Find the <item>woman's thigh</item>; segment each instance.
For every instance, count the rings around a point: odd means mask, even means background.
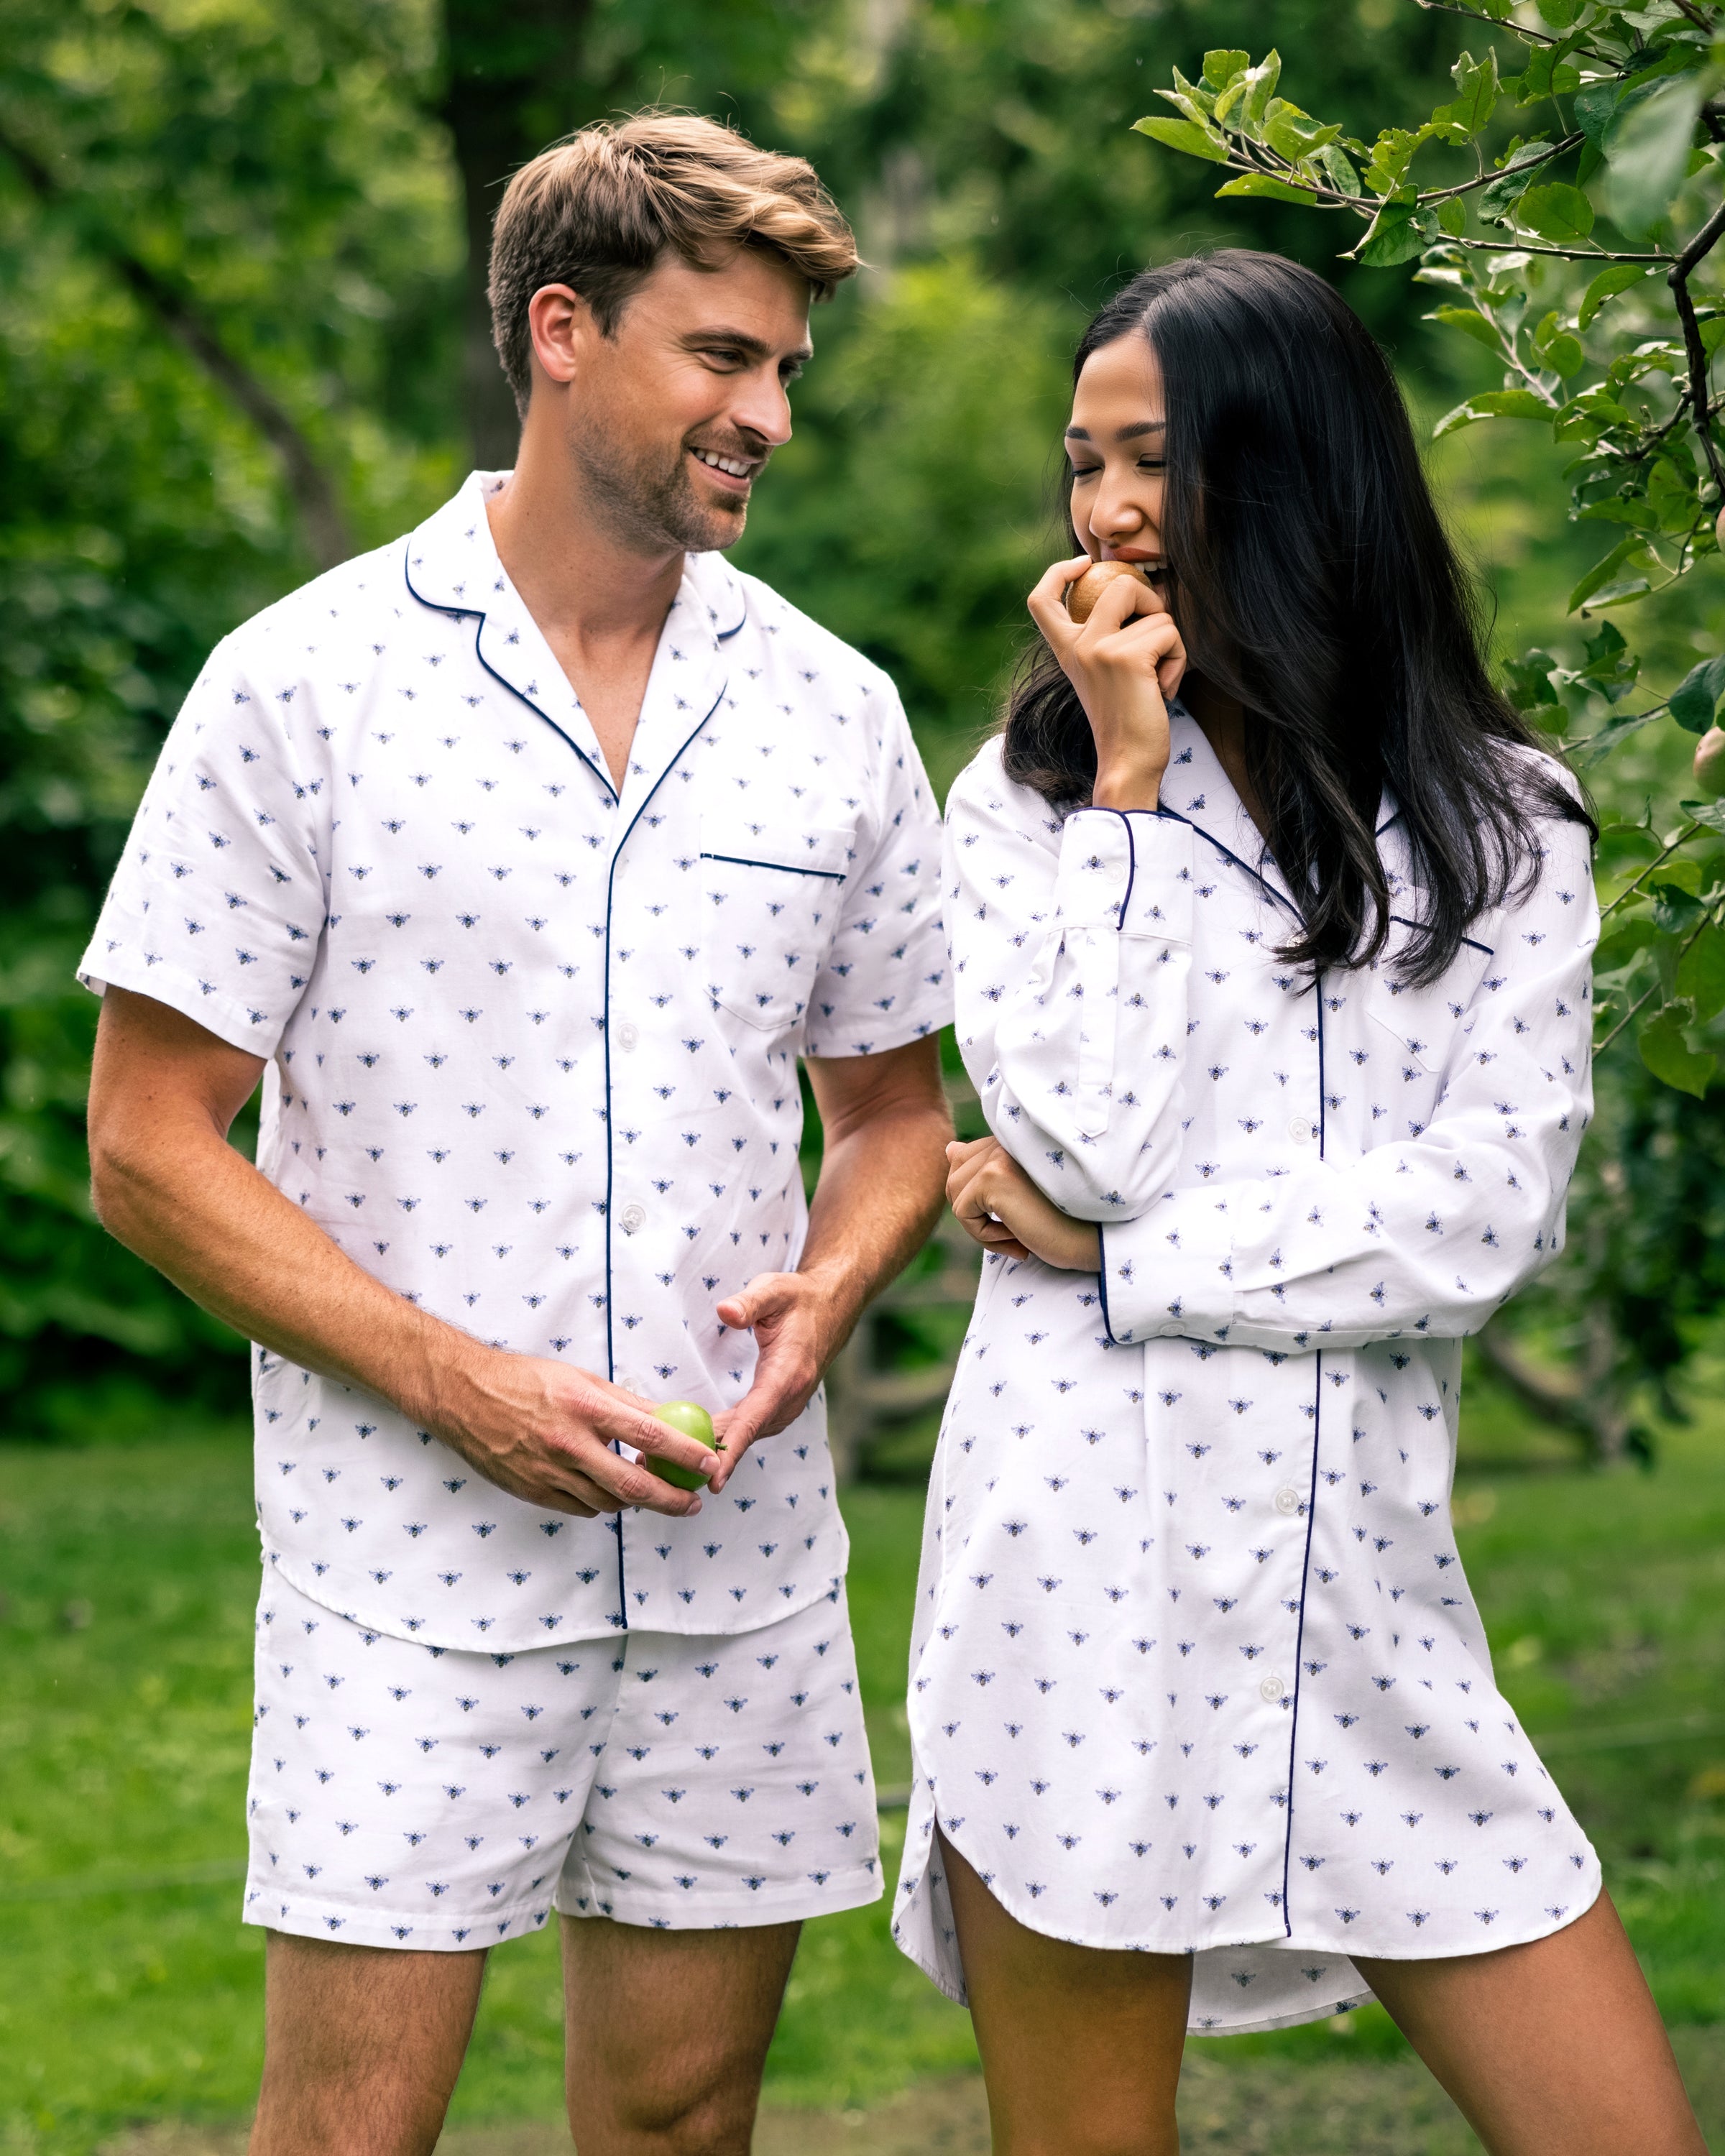
[[[941,1848],[986,2082],[995,2156],[1173,2156],[1178,2147],[1174,2106],[1192,1981],[1189,1958],[1094,1949],[1048,1938],[1021,1924],[997,1902],[975,1871],[942,1836]]]
[[[1705,2148],[1656,2006],[1614,1907],[1604,1892],[1583,1917],[1543,1939],[1488,1953],[1423,1962],[1356,1959],[1362,1974],[1493,2156],[1705,2156]]]

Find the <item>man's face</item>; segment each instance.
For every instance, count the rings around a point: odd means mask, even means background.
[[[672,254],[656,269],[626,305],[609,338],[582,308],[571,324],[572,367],[567,405],[567,440],[591,501],[619,544],[647,555],[728,548],[743,532],[753,480],[792,429],[787,390],[809,353],[808,285],[780,257],[739,249],[713,270],[696,270]]]

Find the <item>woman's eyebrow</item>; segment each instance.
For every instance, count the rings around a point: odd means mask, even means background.
[[[1135,439],[1153,433],[1165,433],[1166,422],[1158,419],[1132,424],[1117,430],[1115,439],[1122,442]],[[1092,439],[1088,429],[1074,424],[1065,429],[1065,439],[1090,442]]]

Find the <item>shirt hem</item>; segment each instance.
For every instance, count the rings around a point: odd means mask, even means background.
[[[123,957],[99,958],[93,945],[80,961],[75,976],[80,984],[100,998],[110,986],[143,996],[173,1009],[228,1045],[267,1061],[276,1050],[282,1028],[266,1014],[254,1014],[216,990],[206,993],[203,984],[167,959],[145,965]]]
[[[845,1567],[801,1595],[781,1597],[778,1605],[749,1614],[746,1620],[723,1625],[629,1622],[619,1611],[602,1621],[583,1619],[554,1630],[542,1625],[530,1634],[497,1625],[475,1638],[459,1638],[440,1624],[381,1614],[362,1597],[354,1602],[343,1598],[343,1583],[329,1576],[308,1578],[289,1558],[266,1544],[263,1554],[266,1573],[273,1568],[294,1590],[336,1616],[387,1637],[448,1652],[490,1655],[521,1652],[625,1637],[631,1631],[680,1638],[721,1638],[746,1635],[803,1613],[824,1599],[837,1604],[844,1589]]]

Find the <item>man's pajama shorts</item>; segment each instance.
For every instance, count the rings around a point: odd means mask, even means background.
[[[705,1638],[630,1630],[609,1638],[496,1655],[421,1645],[383,1635],[313,1603],[271,1572],[259,1606],[246,1921],[286,1933],[373,1947],[469,1951],[543,1927],[551,1912],[660,1928],[713,1928],[798,1920],[871,1902],[881,1892],[875,1794],[843,1592],[756,1631]]]

